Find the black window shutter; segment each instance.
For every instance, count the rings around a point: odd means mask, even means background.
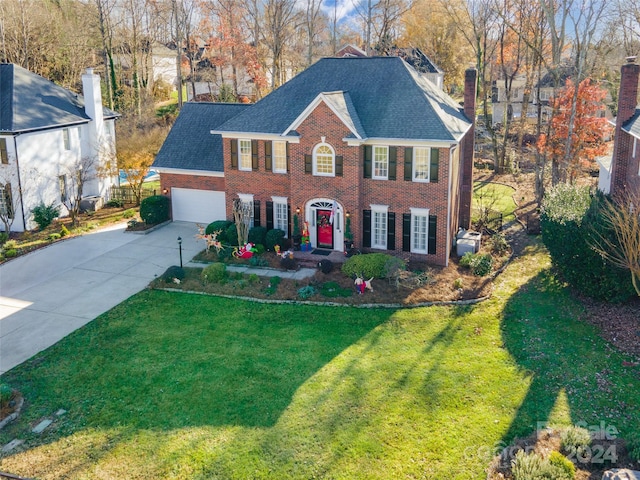
[[[363,234],[362,243],[363,247],[371,247],[371,210],[363,210]]]
[[[395,213],[391,212],[388,212],[387,217],[388,221],[387,230],[387,250],[395,250]]]
[[[261,223],[260,219],[261,221],[260,214],[261,216],[260,207],[260,201],[258,200],[254,200],[254,225],[255,227],[259,227]]]
[[[412,177],[413,173],[412,169],[413,157],[413,148],[409,147],[405,147],[404,152],[404,181],[412,181]]]
[[[438,182],[439,166],[439,149],[435,148],[431,148],[430,167],[430,182]]]
[[[403,233],[402,231],[403,243],[402,250],[406,252],[411,252],[411,214],[403,214],[402,218],[403,224]]]
[[[397,158],[397,147],[389,147],[388,152],[389,156],[388,175],[388,180],[396,180]]]
[[[292,238],[292,234],[291,215],[291,207],[288,203],[287,208],[287,217],[288,233],[287,237],[290,238]]]
[[[264,142],[265,152],[265,170],[268,171],[272,171],[272,142],[270,141],[266,141]]]
[[[428,254],[436,254],[436,243],[437,221],[437,217],[433,215],[429,215],[428,223],[429,221],[428,230]]]
[[[230,139],[231,164],[231,168],[233,169],[237,169],[238,167],[238,141],[235,139]]]
[[[258,141],[256,140],[252,140],[251,142],[252,158],[252,170],[258,170],[259,167],[258,162]]]
[[[312,155],[305,155],[305,174],[311,174],[312,172]]]
[[[365,145],[364,150],[364,178],[371,178],[372,176],[372,147],[368,145]]]
[[[273,202],[271,201],[266,201],[266,229],[268,230],[272,230],[273,228]]]
[[[290,170],[290,169],[289,162],[290,164],[289,158],[290,154],[289,149],[289,144],[287,141],[286,146],[286,166],[287,174]]]
[[[343,156],[336,156],[335,159],[335,170],[336,176],[343,176]]]

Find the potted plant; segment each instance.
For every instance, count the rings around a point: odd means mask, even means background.
[[[344,246],[344,251],[347,252],[351,249],[353,248],[353,237],[350,226],[351,224],[350,215],[347,214],[345,223]]]
[[[293,231],[292,236],[293,246],[294,250],[300,250],[300,248],[302,236],[300,232],[299,223],[299,219],[297,214],[295,214],[293,218]]]

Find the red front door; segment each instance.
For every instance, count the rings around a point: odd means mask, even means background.
[[[333,249],[333,226],[330,222],[331,210],[319,210],[316,211],[317,240],[317,247],[322,248]]]

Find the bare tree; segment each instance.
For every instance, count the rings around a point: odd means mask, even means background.
[[[17,178],[13,175],[8,174],[0,179],[0,220],[3,224],[5,233],[9,233],[14,222],[16,213],[20,210],[22,197],[18,189],[19,185]]]
[[[314,58],[314,48],[319,32],[322,27],[322,23],[320,22],[322,14],[321,10],[322,0],[306,0],[304,16],[304,25],[307,35],[307,53],[306,60],[307,66],[312,65]]]
[[[253,209],[252,203],[248,202],[244,202],[239,198],[235,198],[233,201],[233,212],[237,233],[239,246],[248,243],[248,236]]]
[[[77,217],[80,212],[81,202],[86,184],[98,176],[95,168],[98,159],[91,157],[83,157],[67,167],[64,172],[61,178],[65,185],[61,185],[61,191],[63,191],[62,201],[68,212],[72,222],[72,226],[77,226]]]
[[[605,222],[614,234],[614,239],[609,238],[599,231],[594,231],[595,239],[592,248],[608,261],[614,265],[630,272],[632,284],[636,292],[640,297],[640,217],[638,211],[640,204],[640,195],[629,194],[616,201],[605,199],[602,212]]]
[[[285,53],[290,40],[295,32],[296,23],[299,21],[299,13],[296,9],[296,5],[294,0],[266,0],[265,6],[264,27],[264,41],[270,52],[271,74],[271,88],[274,89],[286,81],[286,72],[284,67]]]

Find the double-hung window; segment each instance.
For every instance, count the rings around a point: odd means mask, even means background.
[[[272,145],[273,145],[273,172],[278,173],[287,173],[287,161],[286,142],[282,141],[274,141]]]
[[[417,147],[413,149],[414,156],[413,163],[413,180],[417,182],[428,182],[430,177],[429,173],[430,167],[430,153],[431,149],[428,147]]]
[[[428,254],[428,233],[429,209],[411,208],[411,251],[417,253]]]
[[[70,131],[68,128],[64,128],[66,129],[63,129],[63,137],[64,149],[68,151],[71,150],[71,144]]]
[[[252,147],[251,140],[245,139],[238,139],[238,166],[239,170],[250,171],[252,170]]]
[[[387,249],[387,242],[388,210],[388,206],[378,205],[371,205],[371,247],[378,249]]]
[[[389,148],[386,146],[373,146],[373,159],[374,165],[373,174],[372,178],[377,179],[388,179],[389,169]]]
[[[279,229],[285,232],[285,237],[287,237],[288,231],[288,218],[287,197],[272,196],[273,204],[273,225],[275,229]]]

